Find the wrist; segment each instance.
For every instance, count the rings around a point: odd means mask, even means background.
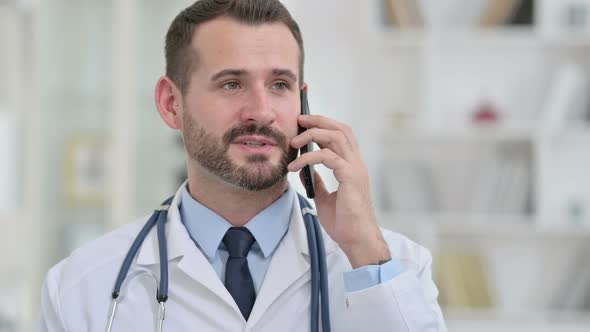
[[[345,248],[342,248],[346,255],[353,269],[356,269],[364,266],[373,265],[381,265],[391,260],[392,259],[391,254],[387,245],[379,232],[379,236],[374,236],[363,241],[349,246]]]

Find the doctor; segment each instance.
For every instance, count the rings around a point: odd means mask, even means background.
[[[278,0],[200,0],[179,14],[172,23],[166,37],[166,75],[158,81],[155,91],[156,107],[166,125],[181,132],[186,148],[188,179],[179,189],[170,205],[166,227],[168,246],[169,287],[164,331],[254,331],[259,332],[310,331],[310,257],[299,201],[286,176],[289,171],[298,173],[306,164],[322,164],[333,171],[339,185],[337,192],[328,192],[319,174],[315,173],[316,204],[326,248],[332,331],[446,331],[431,273],[431,255],[427,250],[403,236],[380,228],[373,209],[368,186],[368,174],[351,129],[346,125],[320,115],[300,116],[300,90],[303,86],[303,44],[298,26]],[[145,222],[144,218],[84,246],[49,270],[43,287],[40,331],[105,331],[114,281],[132,242]],[[113,331],[157,331],[158,304],[155,299],[160,270],[157,235],[154,227],[142,244],[123,285]],[[320,150],[297,157],[297,149],[312,141],[321,146]],[[298,125],[309,129],[298,136]]]

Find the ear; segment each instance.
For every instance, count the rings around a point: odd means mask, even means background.
[[[181,129],[182,101],[182,94],[171,79],[163,75],[158,81],[155,90],[155,101],[158,112],[165,123],[172,129]]]
[[[308,91],[308,87],[309,88],[307,83],[304,82],[301,88],[301,90]]]

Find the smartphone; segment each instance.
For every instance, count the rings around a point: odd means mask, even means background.
[[[311,199],[315,197],[314,177],[314,170],[312,165],[307,165],[302,169],[304,180],[304,184],[307,196],[307,197]],[[307,87],[304,87],[301,91],[300,95],[301,103],[301,115],[310,115],[308,100],[307,95]],[[311,142],[303,146],[300,150],[300,155],[309,152],[313,151],[313,143]],[[299,126],[299,133],[303,132],[308,129]]]

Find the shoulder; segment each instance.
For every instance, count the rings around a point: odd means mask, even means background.
[[[47,283],[52,285],[58,288],[60,293],[66,292],[96,273],[105,269],[116,271],[127,253],[133,241],[140,230],[142,225],[146,218],[142,218],[137,221],[117,229],[102,236],[97,239],[87,243],[74,251],[67,257],[52,267],[47,274]]]

